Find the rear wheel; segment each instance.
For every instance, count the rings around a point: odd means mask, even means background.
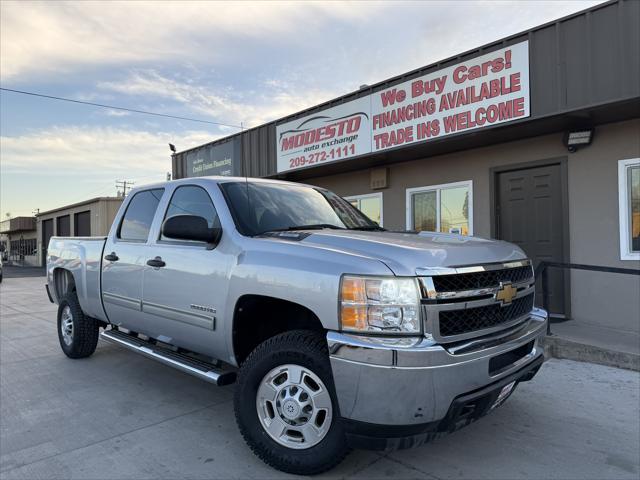
[[[272,337],[257,347],[242,366],[235,392],[235,414],[240,430],[247,443],[257,456],[274,468],[289,473],[312,475],[331,469],[342,461],[349,451],[341,424],[328,357],[326,341],[322,335],[309,331],[292,331]]]
[[[98,342],[99,330],[98,322],[93,318],[84,315],[78,301],[76,294],[72,292],[63,297],[59,303],[57,321],[59,342],[64,353],[71,358],[84,358],[90,356],[95,350]]]

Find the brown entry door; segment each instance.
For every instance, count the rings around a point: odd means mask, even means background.
[[[564,241],[563,224],[564,220],[561,169],[560,163],[559,164],[501,172],[497,175],[497,203],[496,207],[497,231],[499,238],[516,244],[521,247],[533,261],[536,267],[541,260],[564,262]],[[550,313],[562,315],[566,313],[565,301],[568,292],[564,272],[553,267],[549,272],[549,288],[550,292],[549,305]],[[542,305],[541,289],[538,281],[536,300],[537,305]]]

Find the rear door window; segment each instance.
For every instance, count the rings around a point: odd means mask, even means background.
[[[130,241],[146,241],[160,200],[165,189],[154,189],[137,192],[128,205],[117,235],[119,239]]]

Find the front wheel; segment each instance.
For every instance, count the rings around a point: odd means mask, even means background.
[[[58,334],[60,345],[64,353],[69,357],[74,359],[87,357],[93,354],[97,345],[99,333],[99,327],[97,321],[93,318],[84,315],[77,298],[76,294],[72,292],[64,296],[59,303],[57,319]]]
[[[308,331],[292,331],[270,338],[255,349],[242,366],[235,392],[235,414],[241,433],[254,453],[266,463],[279,470],[289,473],[311,475],[327,471],[341,462],[349,451],[340,421],[329,361],[326,341],[322,335]]]

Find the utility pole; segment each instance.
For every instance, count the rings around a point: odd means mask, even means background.
[[[122,197],[126,197],[128,188],[130,190],[134,184],[134,182],[126,180],[117,180],[116,183],[116,187],[118,190],[118,196],[120,196],[120,191]]]

